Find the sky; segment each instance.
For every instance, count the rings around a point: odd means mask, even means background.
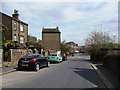
[[[14,9],[18,10],[19,15],[19,19],[27,23],[28,23],[28,27],[29,35],[31,35],[35,36],[39,39],[42,39],[42,28],[44,27],[48,27],[52,28],[55,27],[59,27],[59,29],[61,32],[61,43],[64,39],[66,42],[73,41],[80,45],[84,45],[85,43],[86,38],[88,38],[90,33],[93,31],[102,31],[107,33],[112,37],[118,38],[118,0],[109,0],[105,2],[103,1],[105,0],[73,0],[75,1],[71,0],[70,1],[66,0],[66,3],[65,0],[57,0],[59,1],[51,0],[44,0],[44,2],[41,0],[40,1],[36,0],[12,0],[5,0],[7,1],[2,1],[2,6],[0,9],[2,12],[10,16],[12,16]]]

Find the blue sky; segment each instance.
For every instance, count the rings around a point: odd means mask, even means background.
[[[28,1],[22,0],[25,2],[16,2],[13,0],[12,2],[8,0],[5,1],[7,2],[2,2],[2,6],[1,11],[5,13],[10,16],[12,15],[13,11],[13,9],[16,9],[20,12],[17,12],[21,15],[19,16],[20,20],[27,22],[29,25],[29,29],[28,27],[29,33],[29,34],[35,36],[39,39],[41,39],[42,34],[41,36],[42,28],[45,27],[56,27],[58,26],[61,32],[61,41],[65,40],[68,41],[73,41],[79,44],[80,45],[84,45],[85,41],[85,40],[89,35],[90,32],[95,31],[104,31],[112,36],[116,35],[116,39],[118,36],[118,0],[115,1],[115,0],[105,2],[102,0],[101,0],[97,2],[95,0],[76,2],[65,2],[62,0],[62,2],[45,2],[33,0],[32,1]]]

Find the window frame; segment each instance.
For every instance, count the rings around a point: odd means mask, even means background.
[[[17,35],[15,33],[13,36],[13,41],[17,41]]]
[[[14,22],[13,24],[13,28],[16,32],[17,30],[17,22]]]
[[[25,37],[24,36],[20,36],[20,43],[24,43],[25,42]],[[22,37],[23,39],[21,40],[21,37]],[[23,41],[21,42],[21,41]]]
[[[20,23],[20,32],[24,32],[24,24]]]

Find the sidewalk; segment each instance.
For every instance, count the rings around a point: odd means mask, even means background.
[[[105,84],[110,84],[106,86],[108,86],[108,88],[112,88],[110,87],[115,88],[117,88],[115,89],[120,88],[120,86],[118,85],[120,82],[118,80],[118,75],[109,70],[108,68],[104,67],[102,63],[100,62],[92,62],[93,65],[95,65],[95,67],[99,70],[103,77],[102,77],[104,81],[104,82],[108,82]],[[104,78],[105,78],[105,79],[104,80]]]
[[[1,73],[0,71],[0,75],[2,75],[16,71],[17,66],[13,66],[9,67],[0,67]]]

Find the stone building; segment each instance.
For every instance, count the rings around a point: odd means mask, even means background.
[[[4,31],[3,30],[3,35],[4,35],[3,39],[5,40],[9,40],[16,41],[19,43],[23,43],[27,42],[28,34],[28,24],[24,22],[19,19],[19,15],[17,10],[14,10],[14,14],[13,12],[12,17],[5,14],[1,12],[0,13],[2,17],[2,25],[3,25],[8,29]]]
[[[58,27],[54,28],[44,28],[43,26],[42,33],[42,41],[44,49],[49,51],[50,50],[56,50],[56,51],[60,50],[61,36],[61,32],[60,32]]]

